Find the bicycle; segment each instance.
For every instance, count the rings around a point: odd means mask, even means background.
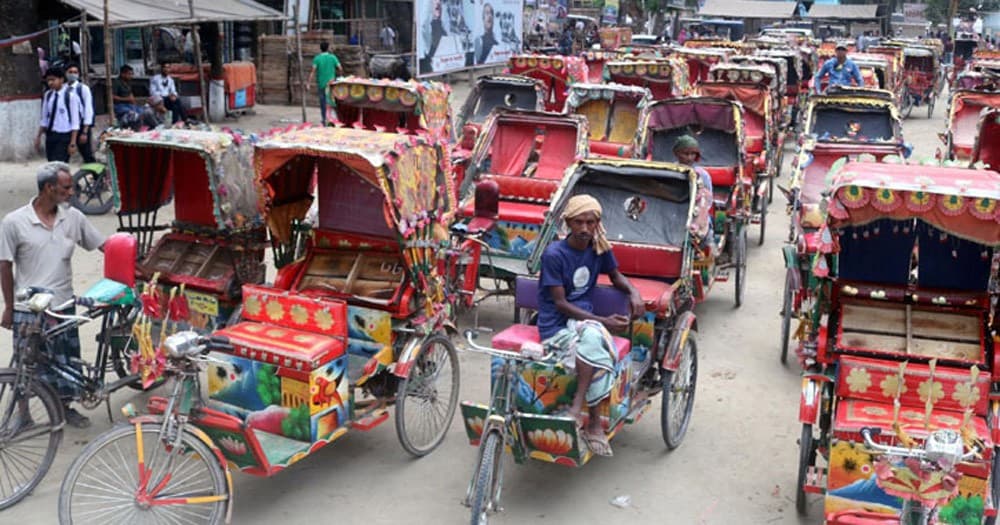
[[[62,524],[87,523],[106,523],[113,518],[123,523],[221,523],[229,521],[232,481],[222,453],[205,433],[188,421],[202,418],[205,404],[201,396],[201,364],[213,361],[206,353],[215,350],[233,350],[225,337],[200,336],[194,331],[182,331],[165,338],[161,346],[167,361],[165,374],[177,378],[162,415],[145,415],[136,417],[134,408],[129,403],[121,410],[131,421],[111,429],[87,445],[71,465],[61,486],[59,501],[59,519]]]
[[[28,495],[45,476],[50,467],[61,440],[65,417],[59,393],[40,377],[40,372],[46,371],[67,381],[74,389],[74,400],[79,401],[84,408],[92,409],[108,399],[111,392],[135,383],[139,376],[129,373],[128,336],[122,341],[123,327],[128,326],[136,311],[130,288],[120,285],[116,301],[99,302],[89,297],[75,298],[53,308],[51,304],[54,296],[50,291],[35,287],[21,290],[16,296],[15,310],[22,314],[23,320],[18,323],[18,345],[14,350],[10,367],[0,369],[0,488],[0,510],[12,506]],[[51,346],[66,332],[99,318],[103,321],[95,364],[90,364],[78,359],[64,361],[56,357]],[[75,305],[87,308],[83,315],[57,313]],[[105,380],[107,372],[113,369],[119,378],[109,383]]]

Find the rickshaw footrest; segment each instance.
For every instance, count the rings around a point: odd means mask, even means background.
[[[351,428],[363,431],[369,431],[387,420],[389,415],[388,410],[383,409],[364,417],[351,423]]]
[[[813,466],[808,468],[806,478],[806,482],[803,490],[808,493],[822,494],[826,485],[826,468]]]

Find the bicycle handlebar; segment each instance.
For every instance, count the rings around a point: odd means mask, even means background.
[[[873,437],[881,434],[881,428],[864,427],[859,431],[867,448],[876,453],[915,459],[938,459],[944,457],[954,458],[954,463],[968,462],[981,454],[980,446],[975,446],[966,453],[956,453],[944,450],[928,450],[933,446],[930,442],[936,439],[949,448],[959,446],[964,450],[964,445],[961,441],[961,437],[956,432],[949,430],[940,430],[928,436],[924,448],[910,448],[886,445],[875,442]]]
[[[554,352],[549,351],[539,355],[529,354],[525,354],[518,352],[496,349],[488,346],[480,345],[474,342],[478,335],[474,330],[466,330],[465,335],[470,350],[476,352],[519,361],[531,361],[543,363],[553,361]]]

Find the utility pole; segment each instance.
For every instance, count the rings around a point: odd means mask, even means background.
[[[105,106],[108,112],[109,118],[109,123],[114,124],[115,118],[112,79],[112,69],[114,63],[112,59],[112,36],[109,19],[109,0],[104,0],[103,9],[103,21],[104,43],[105,48],[104,55],[105,68],[106,102]]]
[[[955,17],[959,4],[959,0],[950,0],[949,5],[947,17],[947,31],[948,35],[953,39],[955,35],[954,32],[953,21]]]
[[[206,88],[202,65],[201,52],[201,43],[197,23],[193,22],[195,18],[195,12],[193,0],[188,0],[189,11],[192,22],[190,26],[190,34],[193,40],[196,70],[199,81],[199,93],[202,111],[202,117],[206,123],[210,122],[207,105],[206,94]]]

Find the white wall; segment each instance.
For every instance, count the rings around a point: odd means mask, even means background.
[[[0,161],[23,161],[37,154],[33,150],[34,139],[37,134],[38,128],[40,101],[40,97],[26,100],[0,101],[0,153]]]

